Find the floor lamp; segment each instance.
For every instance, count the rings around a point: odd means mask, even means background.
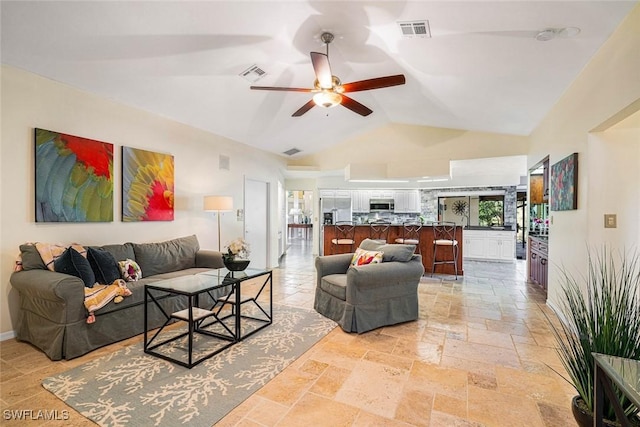
[[[218,239],[218,251],[222,252],[220,243],[221,239],[220,216],[221,212],[233,210],[233,198],[230,196],[204,196],[204,211],[217,213]]]

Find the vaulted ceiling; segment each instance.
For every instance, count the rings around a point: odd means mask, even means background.
[[[351,137],[390,123],[397,123],[525,135],[531,132],[634,5],[636,1],[476,1],[194,1],[67,1],[2,1],[1,60],[7,64],[275,153],[297,148],[302,155],[318,152]],[[326,30],[336,35],[328,51],[333,74],[348,82],[396,74],[406,75],[406,85],[349,94],[374,112],[365,118],[341,106],[329,109],[315,107],[301,117],[291,117],[313,94],[298,92],[250,91],[250,85],[312,87],[315,78],[309,52],[326,52],[319,35]],[[398,23],[426,21],[431,37],[404,36]],[[266,73],[253,83],[240,75],[255,65]],[[552,36],[543,42],[535,38],[541,31],[550,30],[537,37]],[[249,72],[251,79],[260,73]]]

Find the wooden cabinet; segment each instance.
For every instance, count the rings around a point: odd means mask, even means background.
[[[465,258],[471,259],[510,262],[515,262],[515,231],[479,230],[464,230],[463,233],[465,248]]]
[[[543,175],[530,175],[530,199],[529,204],[543,204],[544,184],[544,180]]]
[[[548,283],[548,245],[547,240],[535,237],[529,237],[528,253],[529,267],[529,281],[539,285],[546,290]]]
[[[393,192],[394,206],[394,213],[420,213],[420,196],[418,190],[397,190]]]

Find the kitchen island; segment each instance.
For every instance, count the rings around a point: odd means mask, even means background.
[[[433,227],[425,224],[420,231],[420,250],[419,252],[422,256],[422,262],[425,268],[425,274],[430,274],[432,270],[433,254]],[[335,236],[335,225],[323,225],[323,253],[326,255],[337,253],[349,252],[349,246],[337,249],[333,247],[331,241]],[[369,238],[370,228],[368,224],[356,225],[355,234],[355,243],[353,247],[353,252],[365,238]],[[459,245],[458,262],[458,275],[463,275],[463,242],[462,235],[463,231],[461,227],[456,227],[456,239]],[[402,225],[391,225],[387,241],[389,243],[394,243],[396,238],[402,237]],[[438,264],[436,268],[435,272],[441,274],[454,274],[454,268],[453,264]],[[453,256],[450,250],[439,248],[438,253],[438,260],[453,260]]]

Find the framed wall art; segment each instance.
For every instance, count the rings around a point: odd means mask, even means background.
[[[574,153],[556,163],[551,166],[550,183],[551,194],[550,195],[550,210],[554,211],[573,210],[577,209],[578,164],[578,153]]]
[[[149,221],[172,221],[174,217],[174,159],[171,155],[122,146],[122,222]]]
[[[47,130],[35,128],[35,222],[106,222],[113,221],[113,144]]]

